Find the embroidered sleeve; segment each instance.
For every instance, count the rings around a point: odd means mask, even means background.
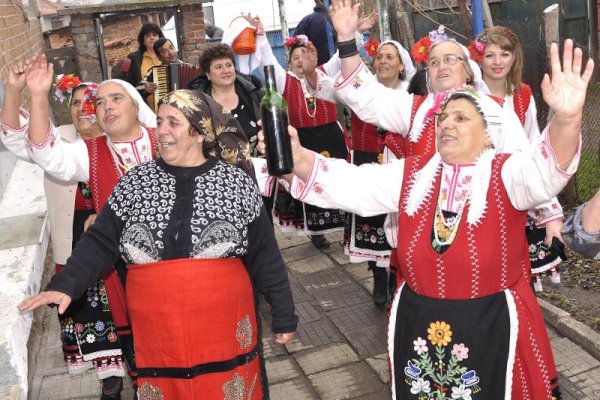
[[[520,210],[528,210],[556,196],[576,171],[579,161],[581,149],[581,135],[579,140],[578,150],[572,162],[564,171],[559,168],[548,134],[548,127],[542,133],[542,140],[530,151],[518,151],[512,154],[504,164],[502,171],[502,178],[512,204],[516,208]]]
[[[562,219],[564,216],[562,207],[555,196],[553,198],[540,204],[533,209],[528,211],[528,215],[534,219],[536,226],[541,227],[545,226],[545,224],[551,221],[558,219]]]
[[[252,157],[251,160],[253,164],[255,173],[257,180],[259,190],[262,196],[269,197],[272,195],[274,184],[276,177],[268,175],[266,159],[256,157]]]
[[[20,127],[13,127],[0,120],[0,139],[6,148],[21,160],[32,162],[28,152],[27,147],[28,142],[27,137],[27,133],[29,126],[29,113],[23,109],[20,109],[19,115],[20,123]]]
[[[26,133],[28,129],[29,125],[29,113],[25,109],[21,108],[19,110],[20,127],[14,127],[8,124],[1,120],[0,121],[0,130],[4,135],[8,134],[19,133]]]
[[[566,220],[561,233],[566,245],[578,253],[586,257],[591,258],[596,260],[600,260],[600,232],[593,232],[591,233],[585,232],[582,226],[582,212],[585,205],[586,204],[579,206],[574,214]]]
[[[61,140],[57,130],[52,123],[49,123],[49,130],[43,145],[35,145],[29,141],[28,149],[30,157],[34,161],[43,169],[52,176],[59,180],[68,181],[74,180],[86,183],[89,179],[89,160],[87,147],[82,139],[78,138],[74,143],[69,143]]]
[[[362,121],[376,125],[388,131],[400,133],[405,135],[410,125],[411,109],[413,96],[406,91],[387,88],[378,82],[362,62],[353,73],[345,79],[340,74],[336,75],[334,83],[337,95]]]
[[[293,179],[290,192],[292,196],[307,203],[326,208],[337,208],[365,216],[370,216],[398,211],[398,205],[404,170],[404,160],[399,160],[386,164],[367,164],[356,166],[348,163],[344,160],[327,158],[316,154],[309,178],[304,182],[297,177]]]

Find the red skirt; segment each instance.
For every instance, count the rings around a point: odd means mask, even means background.
[[[130,265],[127,278],[127,303],[134,339],[140,399],[206,399],[229,398],[260,399],[262,395],[259,346],[253,289],[247,272],[241,260],[237,258],[222,259],[179,259],[140,265]]]

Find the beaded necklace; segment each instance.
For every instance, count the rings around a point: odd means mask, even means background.
[[[316,115],[317,107],[317,101],[315,97],[305,92],[304,93],[304,101],[307,113],[310,118],[312,118]],[[312,115],[311,112],[311,108],[312,110]]]
[[[457,214],[453,217],[445,218],[443,214],[441,205],[442,201],[442,196],[439,196],[436,208],[435,218],[433,226],[434,236],[432,243],[433,248],[439,253],[443,247],[452,244],[457,234],[463,212],[466,207],[467,202],[469,198],[465,199],[465,201],[461,206]]]

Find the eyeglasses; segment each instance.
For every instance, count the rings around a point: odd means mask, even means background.
[[[461,61],[465,61],[465,59],[461,57],[454,54],[444,54],[441,59],[439,58],[435,58],[428,60],[427,65],[428,68],[435,68],[439,67],[442,63],[442,62],[447,65],[455,65],[459,60]]]

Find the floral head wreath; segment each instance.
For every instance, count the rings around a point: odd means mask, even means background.
[[[307,36],[305,35],[295,35],[290,37],[285,41],[284,46],[291,49],[293,47],[305,46],[306,44],[309,40]]]
[[[488,38],[485,34],[484,36],[471,42],[468,47],[469,55],[471,59],[477,62],[482,62],[485,49]]]
[[[370,37],[368,41],[365,43],[364,47],[366,52],[368,56],[372,58],[376,56],[379,48],[380,46],[380,42]]]
[[[92,122],[96,122],[96,105],[95,105],[97,89],[97,84],[92,82],[82,82],[79,77],[73,74],[60,74],[55,79],[54,83],[56,88],[54,94],[55,101],[62,103],[67,99],[67,107],[70,107],[72,95],[74,90],[80,87],[85,87],[82,101],[83,101],[82,109],[89,117]]]
[[[445,25],[440,25],[438,29],[429,32],[427,36],[425,36],[415,43],[410,52],[411,55],[414,61],[423,65],[427,63],[429,52],[431,45],[441,41],[449,38],[445,32]]]

